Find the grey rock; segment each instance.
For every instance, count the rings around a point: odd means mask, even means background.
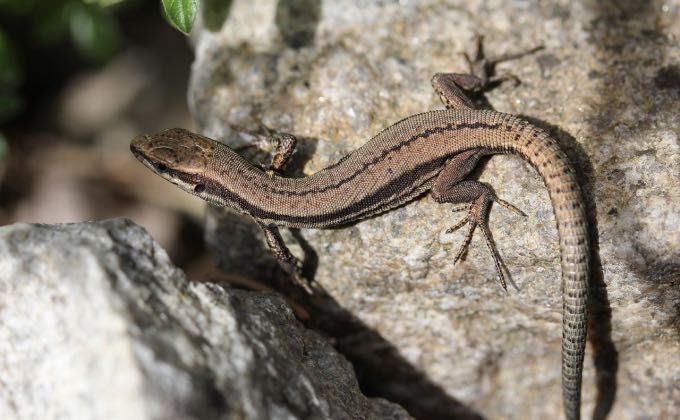
[[[317,334],[302,327],[284,301],[276,295],[233,290],[216,285],[188,281],[144,229],[125,219],[100,222],[59,225],[13,225],[0,228],[0,419],[46,419],[365,419],[410,419],[403,409],[384,400],[366,398],[359,390],[351,365]]]
[[[513,72],[523,81],[520,86],[503,85],[486,96],[496,110],[523,115],[551,132],[565,146],[581,173],[595,234],[600,233],[594,254],[590,335],[584,379],[583,412],[620,419],[672,417],[680,416],[680,264],[680,111],[680,2],[588,1],[583,2],[505,1],[282,1],[233,1],[221,29],[215,32],[198,28],[194,34],[196,54],[189,95],[191,107],[201,132],[235,146],[249,141],[232,126],[256,127],[259,119],[270,127],[299,135],[302,145],[290,174],[297,176],[316,172],[358,147],[379,130],[406,116],[441,106],[428,81],[434,72],[467,70],[457,53],[472,50],[474,32],[485,34],[487,51],[493,55],[544,45],[544,51],[499,65],[499,72]],[[555,418],[562,413],[560,382],[561,296],[557,236],[548,196],[537,173],[515,156],[492,157],[479,177],[530,216],[525,220],[495,207],[489,223],[515,284],[506,295],[498,285],[490,257],[479,234],[474,239],[466,261],[454,266],[452,261],[464,232],[444,233],[460,216],[427,197],[397,210],[344,229],[325,231],[304,230],[288,240],[300,256],[300,238],[317,254],[315,280],[326,290],[330,309],[309,303],[314,317],[327,317],[324,326],[356,367],[365,388],[401,404],[421,418],[435,418],[463,408],[468,416],[484,415],[493,418]],[[225,269],[268,280],[276,270],[254,225],[236,215],[211,208],[208,217],[208,240]],[[321,10],[310,14],[299,36],[292,35],[283,10],[301,4]],[[380,367],[386,347],[393,357]]]

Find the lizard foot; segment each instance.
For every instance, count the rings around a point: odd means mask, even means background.
[[[475,42],[476,46],[473,59],[466,53],[461,53],[468,64],[469,72],[468,77],[460,81],[459,86],[467,92],[474,94],[479,94],[491,89],[506,81],[511,81],[516,85],[520,85],[520,79],[513,74],[509,73],[496,74],[495,68],[497,64],[506,61],[517,59],[536,52],[544,48],[542,45],[517,53],[504,54],[493,58],[487,58],[484,51],[482,35],[476,35]]]
[[[271,156],[271,161],[268,165],[262,162],[256,163],[262,170],[270,174],[280,174],[291,159],[296,147],[297,141],[296,137],[291,134],[276,131],[266,126],[265,124],[258,120],[256,129],[253,131],[237,125],[230,125],[230,128],[248,143],[232,148],[239,153],[249,153],[245,157],[252,161],[262,159],[260,155]]]
[[[488,248],[492,255],[500,283],[503,289],[507,291],[507,287],[505,274],[507,270],[498,251],[490,229],[487,222],[487,217],[490,210],[491,203],[494,201],[506,208],[526,218],[526,214],[513,205],[495,196],[491,190],[487,187],[475,200],[470,203],[456,207],[454,211],[468,209],[467,215],[455,225],[446,230],[446,234],[451,233],[467,224],[469,226],[463,241],[456,254],[454,260],[454,264],[458,262],[467,251],[474,233],[477,227],[481,229]]]
[[[261,228],[268,246],[281,267],[290,277],[295,284],[303,288],[310,295],[314,294],[314,290],[312,287],[312,283],[309,279],[305,278],[302,272],[302,264],[289,250],[280,234],[278,227],[274,225],[267,225],[258,222]]]
[[[476,35],[476,50],[472,59],[467,53],[462,53],[468,65],[468,74],[450,73],[438,73],[434,75],[431,81],[433,88],[448,109],[461,108],[465,109],[478,107],[470,98],[475,97],[479,98],[483,93],[490,90],[506,81],[511,81],[516,85],[520,84],[519,78],[511,73],[496,74],[495,69],[496,65],[502,62],[519,58],[525,55],[533,53],[544,47],[540,46],[518,53],[502,55],[492,59],[486,58],[484,53],[482,36]],[[481,106],[490,106],[483,102]]]

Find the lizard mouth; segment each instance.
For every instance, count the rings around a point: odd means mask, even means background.
[[[146,164],[148,160],[146,156],[142,151],[140,145],[147,137],[142,135],[143,136],[138,136],[133,139],[130,145],[130,149],[132,153],[137,159]]]
[[[167,166],[162,163],[155,161],[148,156],[143,150],[141,146],[142,143],[147,140],[147,136],[142,135],[134,138],[130,145],[130,149],[133,155],[142,163],[154,172],[162,176],[166,175],[168,171]]]

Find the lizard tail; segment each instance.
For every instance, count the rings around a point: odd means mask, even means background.
[[[560,243],[563,297],[562,371],[562,382],[565,417],[570,420],[580,419],[581,382],[586,339],[587,321],[587,309],[590,249],[589,249],[585,206],[575,172],[567,156],[554,139],[541,130],[518,120],[517,124],[526,125],[520,129],[522,136],[513,143],[512,151],[521,155],[540,173],[548,189],[556,220]]]

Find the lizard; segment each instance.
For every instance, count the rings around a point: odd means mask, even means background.
[[[471,74],[436,73],[430,81],[446,108],[409,116],[384,129],[362,146],[327,168],[303,178],[288,178],[280,174],[295,149],[296,137],[285,133],[275,133],[270,137],[276,147],[270,170],[255,166],[225,144],[180,128],[166,130],[156,134],[136,136],[131,143],[131,152],[152,171],[186,191],[218,206],[228,207],[251,217],[261,228],[268,246],[283,268],[311,293],[311,289],[301,277],[300,265],[285,244],[277,228],[337,228],[389,211],[429,192],[435,202],[455,204],[467,210],[467,215],[447,232],[469,225],[463,241],[454,258],[454,264],[464,255],[478,226],[492,257],[501,286],[507,291],[503,264],[486,221],[492,202],[522,214],[516,207],[498,198],[489,185],[466,178],[482,157],[495,154],[513,154],[522,158],[537,170],[548,190],[556,221],[561,258],[563,300],[562,365],[562,389],[565,417],[570,420],[580,419],[581,382],[585,348],[590,249],[584,201],[574,168],[566,154],[548,133],[518,117],[488,109],[478,109],[467,95],[482,92],[491,84],[517,79],[511,75],[492,76],[495,63],[525,54],[506,55],[493,60],[485,59],[479,37],[474,61],[466,55]]]

